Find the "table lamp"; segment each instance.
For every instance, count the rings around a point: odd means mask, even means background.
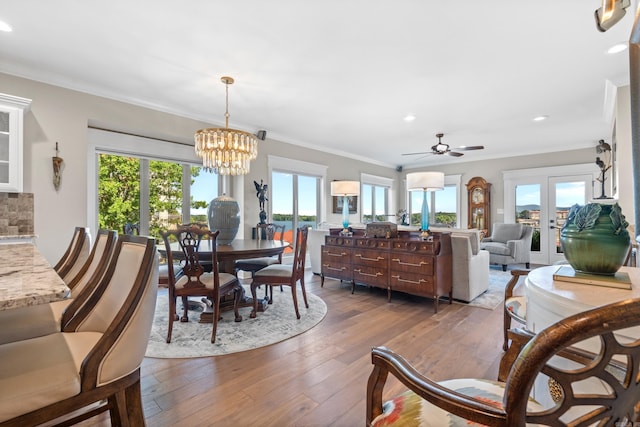
[[[331,181],[331,196],[343,197],[343,205],[342,209],[343,219],[343,229],[341,233],[343,235],[349,235],[349,207],[348,198],[352,196],[358,196],[360,193],[360,181]]]
[[[434,191],[444,189],[444,173],[440,172],[417,172],[407,174],[406,178],[407,182],[407,189],[410,191],[423,191],[423,199],[421,215],[421,231],[420,238],[427,238],[429,235],[429,208],[427,198],[427,191]]]

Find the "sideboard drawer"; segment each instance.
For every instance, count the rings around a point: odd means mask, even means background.
[[[390,286],[392,290],[405,292],[416,295],[432,297],[435,294],[433,276],[428,276],[403,272],[390,272]]]
[[[389,251],[383,251],[366,249],[354,248],[352,257],[352,261],[353,265],[368,266],[386,270],[388,269]]]
[[[343,280],[351,280],[352,273],[351,260],[351,248],[322,246],[321,261],[321,275],[331,277]]]
[[[430,276],[434,275],[434,257],[422,255],[398,252],[393,252],[390,258],[390,267],[393,272],[405,272]]]
[[[403,241],[399,239],[393,241],[393,247],[394,251],[406,251],[411,253],[430,254],[437,255],[440,251],[440,241],[423,241],[419,240]]]
[[[334,236],[329,235],[325,236],[325,245],[342,246],[354,246],[355,239],[353,237],[335,236]]]
[[[357,247],[377,249],[388,249],[392,246],[390,240],[382,239],[370,238],[368,239],[357,239],[355,243]]]
[[[388,278],[388,269],[384,268],[380,268],[363,266],[353,266],[353,281],[357,283],[363,283],[372,286],[376,287],[387,288]]]

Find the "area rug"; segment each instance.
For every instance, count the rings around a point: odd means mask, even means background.
[[[487,290],[469,303],[454,300],[454,303],[457,303],[469,306],[478,307],[486,309],[493,310],[501,305],[504,299],[504,290],[506,285],[511,278],[511,274],[509,271],[503,272],[500,267],[496,268],[490,268],[489,277],[489,286]]]
[[[189,310],[189,322],[174,322],[171,344],[166,342],[168,320],[168,296],[166,290],[159,290],[153,324],[146,353],[146,357],[161,358],[189,358],[222,355],[254,349],[282,341],[302,333],[314,327],[325,317],[327,306],[321,298],[308,292],[309,309],[305,308],[301,293],[298,288],[298,302],[301,319],[296,319],[290,288],[285,286],[282,292],[274,288],[274,302],[263,312],[259,312],[255,319],[248,318],[252,307],[244,307],[239,310],[244,319],[240,322],[234,322],[233,311],[223,312],[223,319],[219,321],[215,344],[210,342],[212,330],[212,324],[202,324],[198,322],[200,313],[196,310]],[[177,304],[179,313],[183,312],[180,299]],[[244,285],[246,294],[251,295],[249,286]],[[262,297],[265,291],[258,289],[258,296]]]

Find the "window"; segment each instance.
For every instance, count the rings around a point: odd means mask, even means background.
[[[361,218],[361,222],[368,223],[375,221],[388,221],[394,217],[395,219],[395,214],[390,214],[393,210],[391,203],[391,191],[393,180],[388,178],[365,174],[361,174],[361,207],[362,211]]]
[[[126,224],[138,224],[141,233],[160,239],[160,230],[167,228],[171,225],[192,222],[207,222],[206,208],[210,200],[217,196],[217,175],[206,171],[201,167],[160,160],[153,160],[108,153],[98,153],[99,176],[98,183],[98,220],[99,228],[115,229],[122,232]]]
[[[270,221],[278,224],[285,225],[285,240],[293,244],[293,230],[301,226],[316,227],[318,223],[323,221],[322,213],[324,208],[324,198],[323,185],[326,175],[326,166],[272,156],[268,156],[269,167],[271,180],[270,191],[270,198],[267,204],[271,220]]]
[[[89,128],[89,141],[93,148],[88,154],[93,157],[88,166],[89,200],[95,200],[95,205],[89,204],[88,217],[95,222],[91,229],[105,228],[118,230],[122,234],[126,223],[138,225],[139,233],[160,239],[160,230],[166,228],[171,224],[194,222],[207,222],[207,207],[210,201],[220,194],[220,183],[217,175],[201,167],[192,147],[166,141]]]
[[[435,227],[445,227],[460,228],[460,183],[461,175],[447,175],[445,178],[445,189],[438,191],[428,192],[427,199],[429,210],[429,224]],[[421,226],[421,212],[423,200],[423,193],[420,191],[409,192],[408,212],[411,226]]]

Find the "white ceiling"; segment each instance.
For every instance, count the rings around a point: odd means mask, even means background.
[[[616,86],[628,84],[628,51],[613,56],[604,52],[615,43],[628,41],[636,8],[634,1],[622,21],[605,33],[597,31],[593,14],[602,3],[598,0],[498,0],[494,1],[374,0],[327,0],[315,2],[296,0],[172,0],[113,0],[101,2],[81,0],[0,0],[0,18],[14,28],[12,33],[0,33],[0,71],[217,124],[224,125],[224,74],[236,78],[229,90],[230,126],[252,132],[265,128],[267,137],[387,165],[409,167],[592,147],[612,134],[611,111],[606,105],[607,81]],[[436,133],[445,132],[444,142],[452,146],[484,145],[486,150],[469,152],[459,158],[440,156],[401,156],[405,153],[426,150],[437,142]],[[541,123],[531,120],[540,114],[550,117]],[[402,119],[410,113],[417,117],[410,124]]]

